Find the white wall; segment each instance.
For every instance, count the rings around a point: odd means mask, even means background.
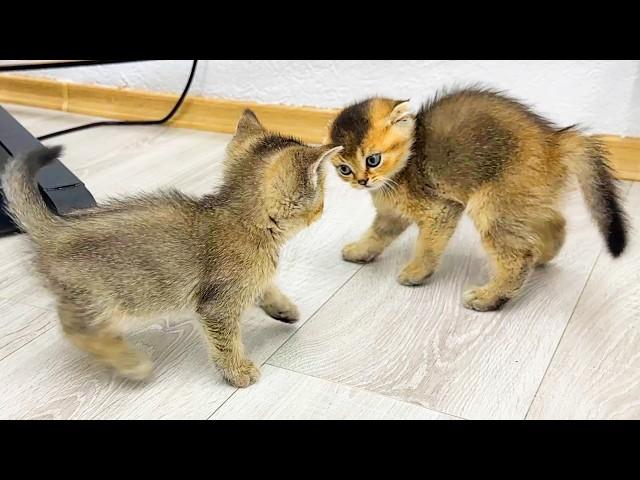
[[[193,87],[193,93],[198,95],[273,103],[327,107],[337,107],[372,94],[378,94],[401,98],[410,98],[417,104],[432,95],[435,90],[446,85],[480,82],[508,91],[513,95],[535,106],[536,110],[562,126],[578,122],[596,133],[640,136],[640,61],[579,60],[503,61],[454,60],[400,61],[344,61],[340,60],[254,61],[207,60],[201,62]],[[190,67],[189,60],[170,60],[143,63],[34,72],[30,75],[47,76],[73,81],[170,92],[179,92],[186,81]]]

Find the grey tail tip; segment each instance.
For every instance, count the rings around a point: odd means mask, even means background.
[[[61,145],[57,145],[49,147],[44,147],[41,152],[42,158],[48,160],[46,161],[51,161],[56,159],[61,156],[64,151],[64,147]]]
[[[46,165],[60,157],[64,150],[64,148],[60,145],[55,146],[47,147],[39,147],[31,151],[27,155],[27,161],[36,163],[42,166]]]

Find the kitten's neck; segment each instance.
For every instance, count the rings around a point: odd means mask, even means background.
[[[423,119],[419,114],[416,118],[412,134],[413,138],[408,161],[406,165],[415,164],[417,160],[421,157],[424,151],[425,140],[424,135],[424,125]]]
[[[254,221],[254,228],[271,241],[276,248],[279,249],[284,246],[289,239],[293,236],[289,230],[285,226],[283,221],[277,219],[270,215],[264,210],[260,216],[256,217],[256,221]]]
[[[421,175],[424,173],[421,169],[423,163],[421,160],[423,155],[425,142],[424,135],[423,121],[421,117],[417,116],[412,135],[412,142],[409,151],[408,158],[404,167],[400,172],[398,172],[396,181],[403,182],[408,180],[417,175]]]
[[[247,237],[271,249],[279,250],[291,236],[284,227],[283,223],[269,215],[264,206],[264,203],[257,199],[249,200],[243,197],[239,198],[235,198],[227,192],[221,192],[220,194],[208,195],[202,198],[202,204],[205,210],[213,208],[220,209],[226,212],[229,219],[238,225],[239,227],[247,232]]]

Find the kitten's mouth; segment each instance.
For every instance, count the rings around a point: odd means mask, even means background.
[[[377,190],[381,188],[385,185],[386,182],[382,181],[378,181],[374,183],[370,183],[362,187],[365,189],[372,190]]]

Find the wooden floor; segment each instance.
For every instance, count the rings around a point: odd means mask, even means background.
[[[156,367],[152,383],[139,384],[119,379],[63,340],[49,294],[39,286],[29,269],[27,242],[23,236],[0,237],[0,418],[21,419],[176,419],[570,419],[640,419],[640,246],[633,234],[629,251],[619,260],[610,259],[577,191],[570,194],[566,208],[569,226],[568,242],[556,262],[534,273],[522,296],[497,313],[476,313],[461,308],[460,297],[465,285],[482,283],[487,274],[486,260],[473,227],[466,218],[460,225],[439,270],[426,287],[408,288],[396,284],[395,275],[411,254],[415,230],[408,231],[373,264],[361,267],[340,260],[341,245],[356,239],[372,219],[373,210],[366,194],[349,188],[330,173],[324,218],[294,239],[283,252],[278,284],[299,304],[303,318],[295,327],[274,321],[255,308],[244,318],[244,337],[249,356],[263,365],[260,383],[243,391],[227,386],[210,363],[198,329],[189,318],[162,323],[135,334],[134,341],[153,356]],[[65,162],[99,200],[111,195],[171,185],[192,193],[204,193],[218,185],[226,135],[158,127],[110,127],[80,132],[49,141],[67,146]],[[8,109],[36,135],[87,122],[89,118],[10,105]],[[640,184],[624,184],[633,224],[640,220]]]

